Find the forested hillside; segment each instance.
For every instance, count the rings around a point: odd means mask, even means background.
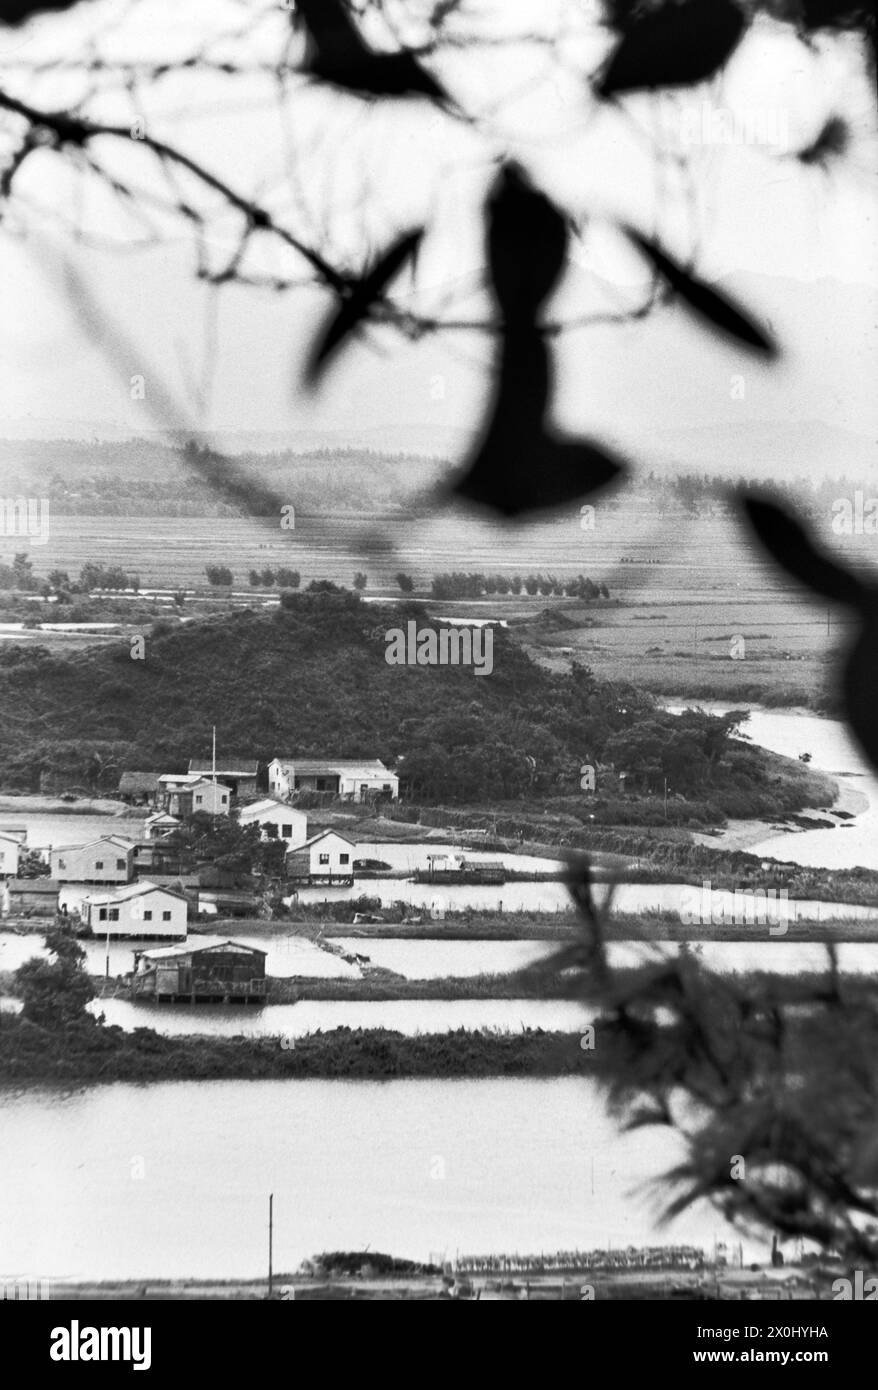
[[[558,676],[535,664],[504,629],[494,629],[493,672],[478,678],[472,667],[387,665],[386,633],[414,616],[422,627],[431,623],[421,607],[405,603],[377,612],[351,592],[326,589],[284,594],[280,610],[240,610],[218,618],[182,623],[159,622],[145,636],[142,660],[129,640],[63,658],[31,646],[0,648],[0,701],[7,715],[0,724],[0,776],[4,787],[37,790],[44,772],[67,778],[71,788],[114,789],[121,770],[184,771],[189,758],[209,756],[212,724],[216,726],[220,756],[269,759],[278,754],[379,757],[400,770],[404,791],[418,799],[474,802],[577,793],[583,763],[626,767],[632,789],[666,775],[675,791],[701,796],[764,796],[775,811],[780,809],[776,775],[769,776],[756,753],[728,740],[729,722],[693,712],[678,719],[655,708],[651,698],[633,687],[602,684],[584,667]],[[809,775],[803,767],[788,805],[802,804]]]

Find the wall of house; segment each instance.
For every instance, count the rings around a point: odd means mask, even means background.
[[[137,898],[115,904],[89,904],[87,919],[95,935],[125,936],[139,938],[185,937],[187,932],[187,903],[173,896],[155,893],[142,898]]]
[[[359,800],[363,794],[361,789],[365,786],[367,795],[373,793],[390,795],[392,799],[398,799],[398,780],[390,775],[361,776],[360,777],[346,776],[341,777],[339,791],[341,796],[351,796]]]
[[[351,875],[353,871],[354,848],[349,843],[328,836],[310,847],[310,872],[313,876],[340,875]]]
[[[293,789],[293,777],[288,765],[283,765],[276,761],[268,766],[268,789],[270,794],[285,800],[290,796]]]
[[[19,863],[20,847],[18,841],[11,839],[0,839],[0,878],[13,877],[17,876]]]
[[[283,839],[290,848],[304,843],[307,838],[307,814],[289,807],[278,807],[271,810],[261,812],[256,815],[247,815],[246,809],[239,814],[239,821],[241,825],[257,823],[264,831],[269,824],[277,826],[277,837]]]
[[[80,848],[62,847],[50,853],[51,877],[64,882],[91,882],[124,884],[130,882],[133,876],[133,852],[112,844],[106,844]]]
[[[230,792],[226,786],[218,783],[215,788],[211,782],[194,785],[192,789],[192,812],[204,811],[213,815],[227,814],[230,806]]]

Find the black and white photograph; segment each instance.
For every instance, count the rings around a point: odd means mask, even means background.
[[[878,126],[874,11],[862,0],[4,0],[0,8],[0,1308],[4,1339],[44,1309],[25,1364],[108,1362],[154,1372],[170,1365],[172,1307],[186,1303],[211,1370],[223,1368],[223,1328],[299,1338],[310,1316],[259,1311],[266,1301],[568,1301],[630,1305],[613,1338],[636,1340],[651,1303],[680,1330],[675,1362],[833,1363],[830,1303],[878,1300]],[[613,1310],[581,1313],[590,1337]]]

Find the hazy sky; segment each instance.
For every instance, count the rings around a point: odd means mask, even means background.
[[[645,270],[612,226],[615,217],[659,233],[680,257],[695,253],[706,276],[723,277],[770,320],[788,348],[783,364],[768,371],[714,340],[677,309],[631,327],[572,331],[559,342],[557,418],[566,426],[611,431],[624,443],[655,429],[743,419],[819,419],[878,436],[878,262],[875,214],[876,135],[872,93],[856,43],[848,39],[807,48],[779,27],[763,21],[748,35],[722,81],[671,101],[631,101],[626,114],[593,110],[584,98],[582,77],[606,50],[607,38],[588,21],[587,5],[504,0],[497,12],[510,33],[530,15],[546,30],[560,18],[566,38],[558,55],[535,43],[458,52],[440,64],[447,85],[480,120],[474,130],[419,105],[389,112],[293,82],[282,105],[272,84],[256,74],[234,79],[187,75],[143,94],[149,132],[177,141],[245,193],[252,193],[341,262],[424,219],[431,226],[415,285],[400,284],[424,306],[442,305],[450,285],[455,317],[484,315],[480,205],[497,156],[511,152],[586,226],[553,312],[566,317],[635,300],[645,284]],[[460,333],[412,344],[384,334],[350,350],[315,403],[296,390],[298,367],[327,303],[316,291],[269,292],[226,288],[216,297],[194,282],[191,236],[159,215],[160,245],[137,249],[142,230],[84,174],[71,178],[54,154],[39,153],[21,171],[0,248],[0,425],[32,416],[155,428],[147,407],[159,375],[199,427],[275,431],[379,429],[388,420],[470,431],[480,420],[491,344],[480,334]],[[243,15],[239,4],[97,3],[39,22],[32,37],[0,29],[1,84],[52,107],[81,94],[76,73],[32,78],[20,64],[80,52],[85,32],[107,35],[107,18],[113,19],[112,53],[166,56],[189,49],[208,21],[218,33]],[[57,218],[95,239],[118,241],[119,249],[75,247],[74,264],[132,347],[127,353],[91,342],[52,273],[73,244]],[[784,156],[811,143],[829,114],[844,114],[854,133],[849,151],[828,170]],[[101,158],[152,196],[166,191],[145,151],[133,141],[100,150]],[[225,45],[237,57],[276,53],[289,24],[283,9],[250,5],[266,11],[251,42]],[[107,87],[85,109],[127,123],[133,108]],[[218,216],[210,224],[210,253],[220,259],[233,244],[233,224]],[[295,271],[295,261],[267,251],[263,266]],[[148,401],[131,400],[130,377],[143,373]],[[657,137],[689,162],[655,159]]]

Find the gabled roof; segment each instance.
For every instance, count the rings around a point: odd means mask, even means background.
[[[126,837],[118,835],[98,836],[83,843],[61,845],[53,848],[52,853],[59,854],[69,851],[76,851],[100,844],[111,844],[131,851],[135,846],[136,842]]]
[[[256,777],[258,769],[258,760],[234,760],[232,763],[217,765],[216,770],[217,776],[245,777]],[[189,773],[210,774],[213,770],[212,760],[189,759]]]
[[[189,944],[155,948],[135,952],[136,956],[152,960],[173,958],[230,947],[238,951],[267,956],[267,952],[243,943],[221,938],[205,937],[189,938]]]
[[[333,829],[326,829],[312,836],[300,845],[290,850],[289,853],[297,853],[304,849],[309,848],[319,841],[329,836],[334,836],[342,840],[352,848],[356,848],[356,842],[352,841],[346,836]]]
[[[172,783],[190,786],[202,780],[201,774],[190,772],[182,774],[163,774],[157,779],[160,784]]]
[[[116,904],[158,892],[178,898],[185,902],[189,902],[183,894],[164,886],[155,884],[147,880],[141,880],[117,891],[90,896],[85,900],[93,905]]]
[[[283,812],[287,816],[291,814],[297,817],[306,817],[306,813],[288,803],[269,797],[248,804],[239,808],[239,820],[245,817],[245,815],[258,814],[276,809]]]

